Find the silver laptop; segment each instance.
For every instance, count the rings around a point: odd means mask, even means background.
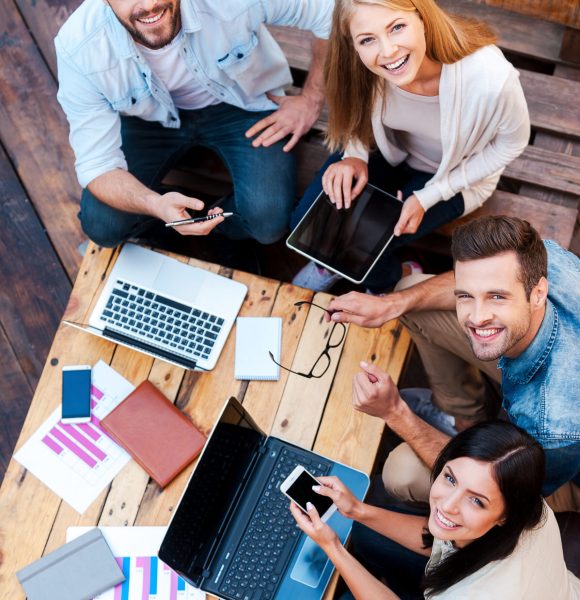
[[[133,244],[125,244],[121,251],[95,307],[90,316],[88,325],[64,321],[64,323],[188,369],[210,370],[214,367],[220,354],[247,292],[245,285]]]

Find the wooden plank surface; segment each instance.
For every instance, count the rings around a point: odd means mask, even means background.
[[[576,208],[572,208],[555,204],[550,204],[534,198],[530,198],[501,191],[495,191],[482,207],[466,216],[452,222],[439,229],[442,233],[450,236],[454,228],[461,224],[480,216],[492,214],[512,216],[526,219],[538,230],[542,238],[556,240],[563,248],[568,248],[572,238],[577,212]]]
[[[0,145],[0,197],[2,201],[2,217],[0,224],[0,338],[1,357],[0,378],[2,389],[0,396],[0,483],[4,476],[6,468],[31,400],[33,391],[39,378],[56,329],[70,293],[71,285],[18,178]]]
[[[14,348],[14,352],[31,386],[35,386],[41,373],[48,350],[69,296],[71,285],[19,180],[0,146],[0,197],[2,201],[2,218],[0,222],[0,255],[4,258],[0,263],[0,310],[2,325]]]
[[[68,327],[59,327],[19,441],[18,447],[32,434],[58,404],[60,395],[60,366],[77,362],[94,363],[101,358],[135,384],[148,377],[188,414],[202,431],[209,432],[226,398],[235,394],[266,429],[284,430],[284,438],[310,446],[318,442],[319,421],[325,434],[320,444],[328,449],[327,454],[355,458],[359,466],[372,465],[382,427],[344,409],[350,402],[350,379],[360,357],[375,360],[397,379],[409,340],[401,335],[400,326],[392,322],[379,331],[354,328],[355,333],[347,336],[342,348],[335,348],[335,364],[314,395],[306,393],[306,386],[290,383],[293,376],[283,372],[279,382],[239,382],[233,378],[234,336],[230,335],[215,370],[210,373],[189,372]],[[5,558],[0,564],[0,589],[12,600],[23,598],[14,573],[41,555],[63,545],[67,528],[72,525],[167,525],[194,465],[190,466],[162,491],[134,462],[129,463],[83,515],[79,515],[18,464],[11,460],[5,482],[0,491],[0,554]],[[295,301],[312,299],[312,292],[273,280],[206,265],[210,269],[243,282],[249,287],[240,315],[275,315],[283,318],[283,361],[294,366],[309,360],[323,348],[329,327],[319,309],[294,306]],[[99,248],[90,244],[65,313],[67,320],[85,322],[118,252]],[[303,428],[283,427],[291,402],[307,398],[300,409],[316,425],[305,432]],[[351,431],[338,447],[330,447],[329,442],[337,443],[329,432],[336,426]],[[324,306],[331,297],[318,293],[314,300]]]
[[[57,75],[56,56],[54,45],[54,39],[60,28],[76,8],[81,4],[82,0],[60,0],[56,2],[52,0],[14,0],[28,27],[36,44],[39,48],[55,79]]]
[[[576,0],[475,0],[473,1],[483,3],[528,15],[532,15],[542,19],[552,20],[558,23],[562,23],[576,28],[580,28],[580,3]]]
[[[498,45],[504,50],[548,62],[560,62],[560,50],[565,30],[563,25],[536,18],[480,3],[467,0],[438,0],[438,4],[444,9],[457,14],[487,23],[498,36]]]
[[[505,169],[504,175],[522,182],[535,184],[539,186],[574,195],[580,196],[580,157],[571,155],[561,152],[560,148],[565,148],[565,143],[556,151],[537,145],[538,138],[533,146],[528,146],[520,156],[512,161]]]
[[[2,381],[2,392],[0,396],[0,482],[2,481],[15,445],[17,437],[25,418],[33,392],[33,388],[27,378],[2,327],[0,327],[0,354],[2,358],[0,362],[0,381]]]
[[[56,98],[56,85],[12,0],[0,0],[0,82],[0,140],[10,158],[21,181],[44,226],[55,249],[69,276],[73,279],[80,263],[77,247],[83,239],[77,217],[80,189],[73,171],[74,157],[68,142],[68,125]]]
[[[580,139],[580,93],[580,83],[559,77],[552,76],[521,70],[520,77],[528,105],[532,126],[540,130],[563,134],[569,137]]]

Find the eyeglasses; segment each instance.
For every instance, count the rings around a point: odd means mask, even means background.
[[[272,361],[283,369],[291,373],[307,378],[322,378],[328,370],[331,363],[330,350],[341,345],[344,340],[346,333],[346,327],[343,323],[335,322],[332,327],[325,347],[308,373],[297,372],[282,365],[275,360],[272,352],[268,352]],[[299,301],[293,305],[299,307],[307,304],[318,308],[328,313],[327,309],[309,301]]]

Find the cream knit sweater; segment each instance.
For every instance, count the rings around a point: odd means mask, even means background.
[[[440,201],[449,199],[459,192],[463,194],[466,214],[480,207],[493,192],[505,167],[522,152],[528,143],[530,134],[529,115],[518,73],[496,46],[487,46],[455,63],[442,65],[439,93],[441,121],[441,138],[443,153],[439,168],[423,189],[414,192],[425,211]],[[385,99],[379,98],[373,109],[372,124],[375,141],[384,158],[392,165],[400,164],[408,157],[407,152],[397,146],[392,131],[384,128],[382,116]],[[359,141],[352,141],[346,148],[344,157],[356,157],[368,162],[368,152]]]

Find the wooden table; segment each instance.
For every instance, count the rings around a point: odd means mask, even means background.
[[[369,330],[351,326],[342,347],[332,350],[332,366],[322,379],[308,379],[282,371],[278,382],[242,382],[234,379],[233,370],[235,338],[230,335],[215,369],[208,373],[187,371],[69,327],[61,326],[56,335],[17,445],[17,450],[60,404],[61,367],[68,364],[94,364],[101,358],[135,385],[148,378],[190,416],[200,430],[209,433],[225,400],[232,395],[240,400],[264,430],[370,473],[373,467],[383,428],[382,421],[355,412],[351,407],[351,382],[361,359],[374,362],[398,380],[410,342],[408,333],[395,320],[378,329]],[[68,526],[81,525],[166,525],[192,470],[193,464],[162,491],[133,460],[129,463],[83,515],[78,514],[17,462],[12,459],[0,492],[0,599],[15,600],[25,597],[14,573],[21,568],[63,544]],[[240,313],[244,316],[279,316],[283,318],[282,365],[292,365],[293,370],[308,370],[322,349],[330,328],[319,309],[293,306],[298,300],[312,300],[325,307],[332,297],[283,283],[189,259],[177,257],[247,284],[248,292]],[[116,256],[116,251],[99,248],[91,244],[87,251],[63,318],[85,323]]]

